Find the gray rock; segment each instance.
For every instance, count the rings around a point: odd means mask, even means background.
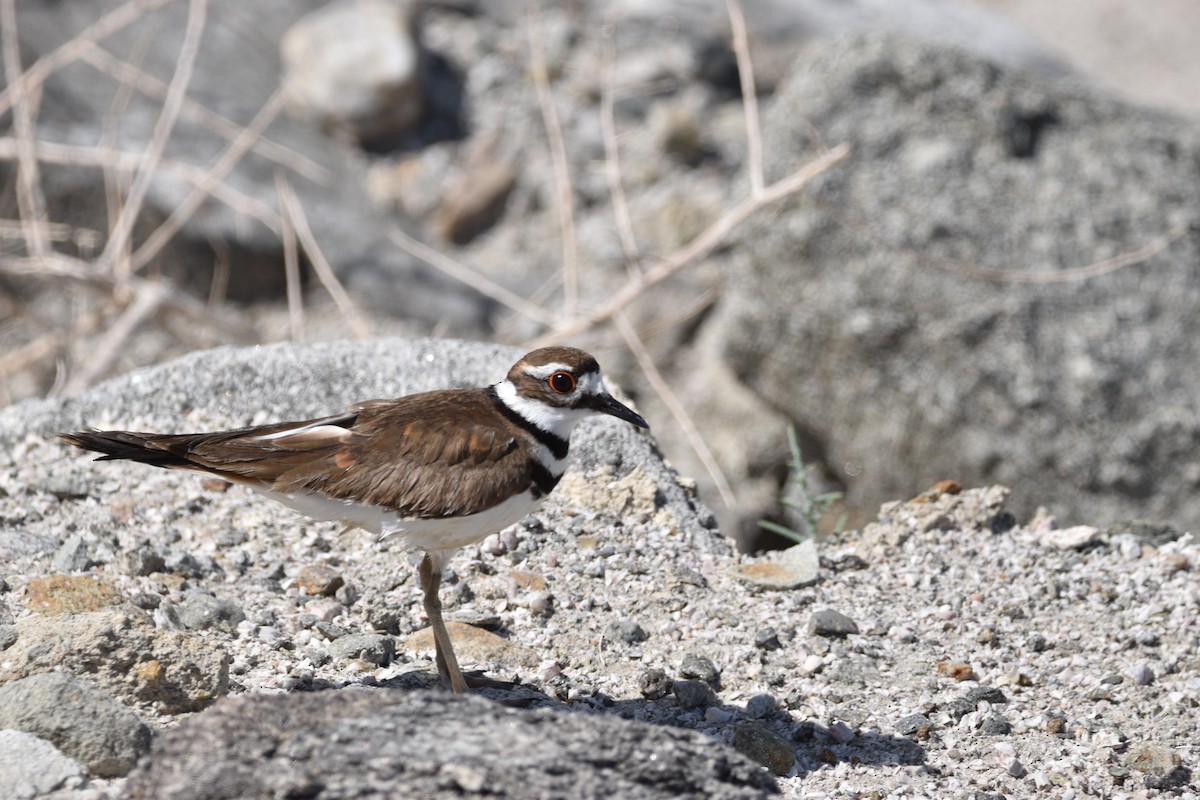
[[[920,714],[911,714],[898,720],[895,725],[896,732],[905,736],[912,736],[917,734],[922,730],[929,730],[932,726],[932,722],[927,716]]]
[[[41,737],[20,730],[0,729],[0,751],[5,755],[0,761],[0,796],[14,800],[32,800],[58,790],[75,788],[83,783],[84,771],[77,761],[65,755],[55,746]]]
[[[751,697],[746,701],[745,710],[746,715],[753,719],[761,719],[769,716],[774,713],[777,707],[777,702],[774,696],[767,694],[758,694]]]
[[[717,698],[710,685],[700,680],[684,679],[672,682],[672,691],[680,707],[688,710],[704,708],[717,703]]]
[[[511,709],[478,697],[423,691],[353,691],[243,697],[226,701],[160,736],[151,755],[131,774],[126,789],[131,800],[197,800],[211,797],[318,796],[326,800],[370,796],[419,797],[429,800],[495,797],[619,797],[631,800],[685,797],[731,799],[767,797],[775,789],[768,775],[746,758],[696,732],[597,715]]]
[[[12,624],[4,624],[0,626],[0,651],[6,650],[16,642],[19,636],[18,630]]]
[[[646,641],[648,636],[642,626],[633,620],[623,619],[612,622],[607,628],[605,638],[609,640],[632,645]]]
[[[147,702],[163,713],[172,714],[202,709],[229,690],[228,662],[224,651],[192,633],[156,629],[147,614],[133,607],[119,607],[92,612],[52,617],[25,617],[14,624],[19,636],[0,660],[0,683],[56,669],[83,677],[129,703]]]
[[[68,756],[83,764],[96,775],[109,777],[125,775],[150,747],[151,731],[135,713],[109,694],[90,683],[60,672],[47,672],[0,685],[0,727],[21,730],[47,740]]]
[[[413,128],[420,120],[425,105],[420,71],[422,56],[409,19],[410,7],[380,0],[337,0],[300,18],[282,37],[280,52],[292,111],[297,117],[313,119],[329,129],[343,131],[362,141],[397,137]]]
[[[86,571],[95,563],[90,554],[88,546],[79,534],[73,534],[60,546],[53,559],[53,567],[58,572],[65,573]]]
[[[833,638],[842,638],[859,632],[857,624],[849,617],[833,609],[821,609],[811,615],[809,625],[809,630],[811,634]]]
[[[1185,226],[1200,215],[1200,135],[1193,122],[1114,101],[1079,85],[1010,72],[961,51],[877,35],[815,43],[803,51],[763,120],[768,175],[780,177],[819,152],[811,133],[854,147],[849,159],[780,209],[774,220],[746,236],[750,251],[714,324],[722,324],[725,364],[764,400],[790,418],[817,444],[854,507],[871,509],[894,497],[910,497],[949,474],[965,485],[1005,484],[1012,488],[1020,518],[1042,502],[1063,516],[1102,522],[1142,515],[1173,519],[1182,530],[1200,524],[1200,502],[1189,473],[1194,454],[1184,443],[1200,433],[1200,419],[1178,420],[1175,409],[1188,407],[1200,387],[1174,366],[1200,359],[1200,343],[1172,322],[1200,314],[1200,295],[1190,291],[1200,244]],[[1151,259],[1089,280],[1065,272],[1153,244],[1162,245]]]
[[[711,659],[706,656],[693,653],[685,654],[680,667],[680,674],[685,678],[692,678],[700,680],[712,686],[716,686],[720,679],[720,673]]]
[[[983,686],[979,686],[973,688],[966,693],[964,700],[973,706],[981,701],[985,701],[992,704],[1004,704],[1008,702],[1008,698],[1001,689],[995,687]]]
[[[734,577],[746,583],[768,589],[787,590],[801,587],[814,583],[819,579],[820,561],[815,541],[808,539],[783,551],[770,560],[739,564],[729,568],[729,573]]]
[[[395,641],[393,637],[374,633],[361,633],[344,635],[331,641],[328,646],[329,655],[335,659],[358,658],[373,664],[384,666],[392,662],[395,655]]]
[[[237,624],[245,619],[245,613],[237,604],[228,599],[217,597],[204,591],[189,591],[177,607],[178,620],[185,628],[198,631],[216,629],[231,633],[236,629]]]
[[[1123,758],[1124,765],[1143,774],[1143,780],[1146,787],[1152,789],[1165,789],[1186,784],[1189,779],[1189,771],[1183,765],[1183,761],[1180,755],[1171,749],[1153,742],[1142,742],[1132,746]]]
[[[1148,686],[1154,683],[1157,677],[1154,670],[1149,664],[1144,663],[1140,663],[1131,668],[1130,675],[1135,685],[1140,686]]]
[[[56,541],[46,536],[14,528],[0,528],[0,560],[9,561],[51,551],[55,549],[57,545]]]
[[[991,735],[1007,735],[1011,733],[1013,729],[1012,724],[1002,715],[998,714],[994,714],[987,717],[983,722],[980,729],[985,733]]]

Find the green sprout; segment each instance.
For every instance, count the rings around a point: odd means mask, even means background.
[[[795,426],[789,423],[788,430],[788,438],[790,453],[789,467],[791,471],[791,482],[799,499],[795,500],[786,497],[781,500],[783,505],[795,511],[804,521],[808,534],[769,520],[762,519],[757,522],[760,527],[778,534],[799,543],[815,535],[820,521],[828,512],[832,506],[844,497],[844,492],[832,491],[814,495],[810,486],[811,472],[817,465],[805,463],[799,444]],[[840,530],[845,521],[844,515],[836,527]]]

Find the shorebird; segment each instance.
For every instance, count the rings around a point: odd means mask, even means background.
[[[177,434],[91,430],[59,434],[69,444],[104,454],[97,460],[130,460],[164,468],[200,471],[249,487],[315,520],[346,522],[424,553],[418,569],[424,589],[423,603],[434,637],[437,668],[443,684],[458,694],[467,689],[442,617],[439,589],[443,570],[455,551],[516,523],[538,507],[566,471],[570,436],[577,423],[592,415],[607,414],[646,429],[646,420],[609,394],[596,359],[579,349],[551,346],[530,352],[513,365],[504,380],[487,387],[431,391],[388,400],[367,400],[333,416],[205,433]]]

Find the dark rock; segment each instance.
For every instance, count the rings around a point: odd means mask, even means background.
[[[813,613],[810,619],[809,628],[811,634],[833,638],[842,638],[859,632],[858,626],[852,619],[837,611],[830,609],[822,609]]]
[[[964,699],[970,704],[975,705],[981,701],[985,701],[994,704],[1002,704],[1008,702],[1008,698],[1001,689],[995,687],[979,686],[968,691]]]
[[[46,672],[0,685],[0,727],[20,730],[47,739],[66,755],[84,764],[95,774],[103,777],[124,776],[150,747],[151,731],[135,713],[110,695],[89,682],[58,672]]]
[[[647,670],[639,676],[639,689],[642,695],[650,700],[657,700],[663,698],[672,691],[672,682],[663,670],[655,668]]]
[[[619,797],[625,800],[655,800],[684,797],[736,800],[765,797],[775,792],[773,781],[758,765],[702,734],[672,727],[650,725],[609,716],[511,709],[478,697],[425,691],[406,692],[354,691],[243,697],[228,700],[160,735],[150,756],[131,774],[125,791],[132,800],[196,800],[219,797],[318,797],[322,800],[376,796],[419,797],[428,800],[510,797],[545,798]]]
[[[733,747],[757,763],[765,767],[774,775],[785,776],[790,772],[795,762],[795,752],[790,742],[760,722],[738,722],[734,727]]]
[[[14,644],[17,640],[19,635],[15,626],[8,624],[0,625],[0,651],[6,650]]]
[[[624,619],[611,622],[606,631],[605,638],[610,641],[616,641],[631,645],[646,641],[648,636],[640,624],[632,620]]]
[[[773,650],[778,649],[781,645],[776,631],[772,628],[760,628],[755,633],[754,643],[757,648],[765,650]]]
[[[688,710],[704,708],[717,702],[717,698],[710,685],[700,680],[683,679],[674,681],[672,685],[672,690],[680,707]]]
[[[752,719],[761,719],[769,716],[774,713],[777,707],[777,702],[774,696],[767,694],[757,694],[746,700],[745,709],[746,716]]]
[[[992,735],[1007,735],[1011,733],[1013,729],[1012,725],[1003,715],[993,714],[985,719],[981,726],[981,730],[985,733]]]

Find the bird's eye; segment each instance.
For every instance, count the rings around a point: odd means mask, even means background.
[[[567,394],[573,391],[577,385],[574,376],[568,372],[560,371],[551,375],[548,380],[549,387],[558,394]]]

